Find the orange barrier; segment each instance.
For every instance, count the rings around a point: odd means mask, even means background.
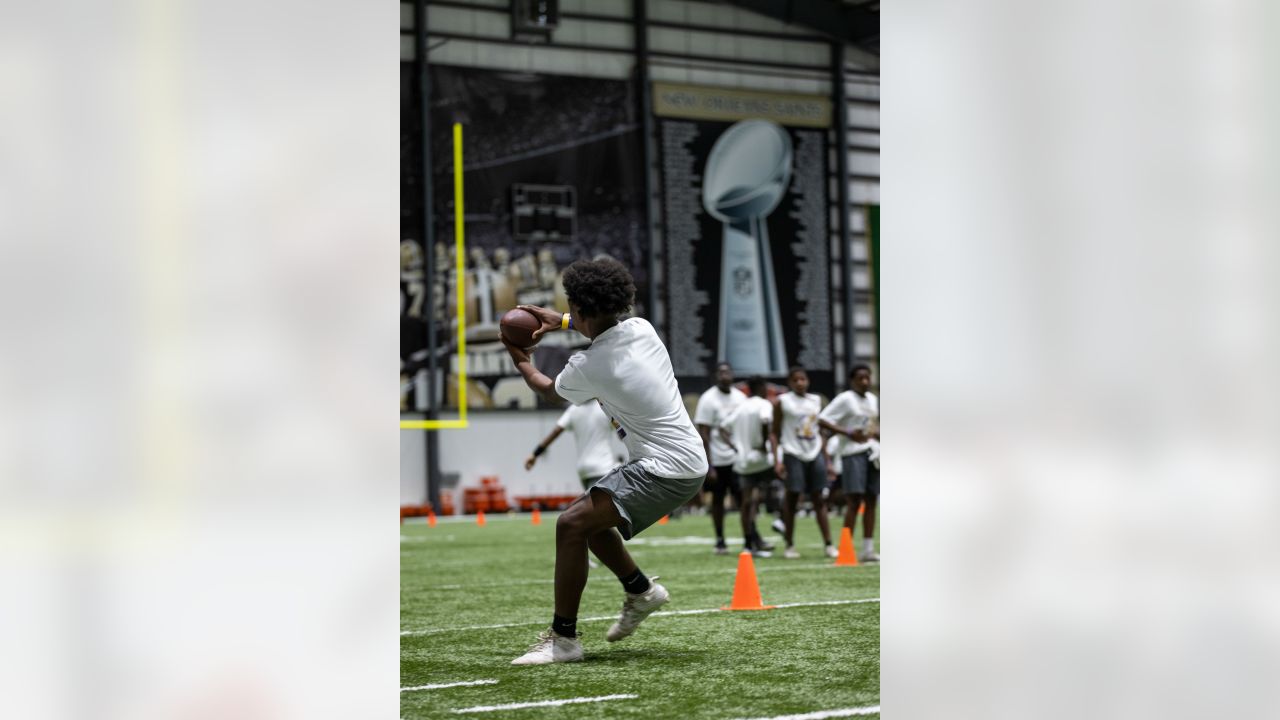
[[[533,496],[519,496],[513,497],[518,510],[527,511],[535,509],[562,510],[576,500],[579,495],[537,495]]]

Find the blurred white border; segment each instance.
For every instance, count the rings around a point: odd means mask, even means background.
[[[1277,204],[1275,4],[1264,2],[977,2],[883,2],[882,390],[895,453],[884,467],[883,706],[888,717],[1078,718],[1083,717],[1276,717],[1280,712],[1280,564],[1277,392]]]
[[[398,438],[386,371],[397,336],[390,283],[399,231],[397,7],[368,2],[142,2],[29,4],[6,14],[0,28],[0,279],[6,341],[0,364],[0,718],[308,718],[394,717],[398,709],[398,531],[394,520]]]

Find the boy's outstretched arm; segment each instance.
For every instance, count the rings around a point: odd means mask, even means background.
[[[564,429],[557,425],[542,441],[526,459],[524,464],[525,470],[530,470],[536,462],[537,457],[543,453],[560,435]]]

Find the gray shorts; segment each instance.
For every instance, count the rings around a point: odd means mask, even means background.
[[[792,455],[784,453],[783,460],[787,475],[785,482],[788,491],[808,494],[821,493],[826,486],[826,470],[824,457],[820,455],[816,456],[813,460],[806,462]]]
[[[639,467],[637,463],[627,463],[605,475],[593,487],[609,494],[623,519],[623,524],[618,528],[624,539],[630,539],[690,500],[702,486],[705,476],[683,479],[664,478],[652,474]]]
[[[870,452],[863,452],[852,455],[842,457],[842,473],[841,482],[843,491],[847,494],[879,495],[880,491],[879,469],[870,460]]]
[[[771,481],[775,478],[775,471],[771,468],[766,469],[755,473],[739,474],[739,478],[741,489],[745,492],[758,488],[766,492],[769,490]]]

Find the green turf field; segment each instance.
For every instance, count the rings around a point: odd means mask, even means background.
[[[547,514],[536,528],[526,514],[491,518],[483,529],[472,522],[407,523],[401,527],[401,717],[638,718],[755,718],[879,706],[879,566],[836,568],[823,556],[815,520],[798,518],[797,545],[802,559],[782,560],[780,537],[762,528],[779,549],[777,557],[755,560],[764,603],[776,605],[874,599],[869,602],[788,607],[756,612],[714,612],[650,616],[631,637],[615,644],[604,641],[604,633],[618,613],[623,597],[621,586],[605,567],[592,570],[583,598],[578,625],[586,655],[585,662],[521,667],[510,665],[551,622],[555,515]],[[650,528],[627,544],[642,571],[659,576],[672,595],[662,613],[718,608],[730,601],[738,556],[714,556],[710,518],[695,515]],[[633,699],[455,714],[456,710],[529,702],[631,694]],[[493,679],[491,684],[419,690],[404,688]],[[728,515],[725,528],[737,528],[738,515]]]

